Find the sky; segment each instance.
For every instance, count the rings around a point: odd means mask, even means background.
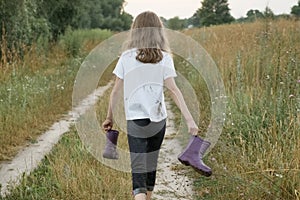
[[[130,14],[134,17],[140,13],[149,10],[154,12],[161,17],[168,19],[178,16],[180,18],[188,18],[192,16],[201,6],[201,0],[125,0],[126,3],[124,8],[126,12]],[[265,10],[266,6],[270,7],[272,11],[276,14],[289,14],[293,6],[298,4],[298,0],[228,0],[230,10],[232,17],[239,18],[246,15],[247,11],[251,9],[257,9],[261,11]]]

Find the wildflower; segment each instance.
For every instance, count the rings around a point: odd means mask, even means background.
[[[294,96],[292,93],[290,96],[289,94],[289,98],[293,98]]]
[[[300,83],[300,79],[296,82]]]
[[[275,173],[275,176],[281,178],[283,178],[283,175]]]

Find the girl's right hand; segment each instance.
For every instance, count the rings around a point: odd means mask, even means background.
[[[111,130],[113,126],[113,121],[109,119],[106,119],[102,124],[102,128],[106,131]]]
[[[188,132],[193,135],[197,135],[199,130],[199,129],[195,122],[193,121],[195,120],[189,120],[188,122],[187,120]]]

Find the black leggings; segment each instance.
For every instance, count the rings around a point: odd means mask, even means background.
[[[166,120],[162,120],[161,122],[151,122],[150,119],[140,119],[136,120],[127,120],[128,141],[130,152],[131,163],[132,173],[132,178],[133,194],[135,195],[139,193],[145,193],[148,191],[153,191],[155,183],[156,175],[157,162],[160,148],[165,134],[166,124]]]

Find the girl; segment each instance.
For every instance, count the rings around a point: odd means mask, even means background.
[[[157,160],[159,151],[164,137],[167,117],[163,91],[164,86],[170,91],[171,97],[180,109],[187,123],[189,133],[195,136],[199,130],[194,120],[187,107],[182,94],[178,88],[174,80],[176,74],[172,57],[169,51],[168,42],[163,29],[163,25],[160,19],[155,13],[147,11],[140,14],[136,17],[132,25],[126,51],[123,52],[113,72],[116,76],[114,87],[111,93],[107,117],[102,125],[105,131],[111,130],[113,126],[113,110],[117,101],[116,97],[119,90],[124,89],[124,105],[127,123],[128,145],[129,143],[132,173],[132,181],[133,193],[135,200],[150,200],[153,189],[155,184]]]

